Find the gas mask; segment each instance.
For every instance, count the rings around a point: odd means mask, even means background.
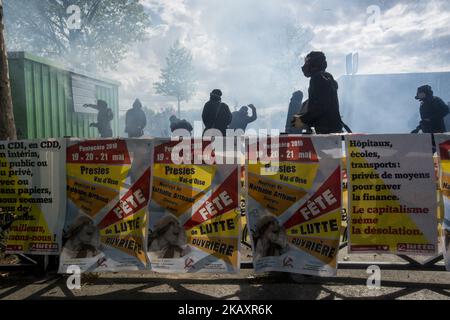
[[[303,73],[306,78],[308,78],[312,76],[312,73],[310,64],[308,64],[308,61],[305,61],[305,63],[303,67],[301,68]]]
[[[304,66],[303,64],[302,70],[303,74],[308,78],[312,76],[315,72],[321,71],[325,71],[327,67],[327,64],[325,55],[321,52],[317,52],[313,51],[306,56]]]
[[[426,97],[426,94],[423,92],[419,92],[417,95],[417,100],[422,101],[424,101]]]

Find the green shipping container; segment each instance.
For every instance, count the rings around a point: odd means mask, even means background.
[[[66,68],[62,65],[24,52],[10,52],[8,55],[10,79],[15,121],[19,139],[53,138],[69,136],[73,137],[88,138],[99,137],[98,129],[88,127],[91,122],[97,122],[97,111],[91,108],[82,108],[83,103],[95,103],[97,99],[105,100],[114,113],[112,124],[114,136],[118,136],[119,103],[118,94],[119,83]]]

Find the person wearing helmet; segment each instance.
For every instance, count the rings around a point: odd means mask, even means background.
[[[418,133],[420,130],[424,133],[441,133],[446,132],[446,129],[444,121],[445,116],[449,113],[449,108],[441,98],[435,97],[432,89],[430,85],[425,85],[417,88],[417,93],[415,99],[420,101],[420,112],[421,120],[419,124],[416,129],[410,133]]]
[[[257,115],[255,105],[251,104],[247,106],[242,106],[239,111],[236,111],[232,113],[232,118],[231,123],[230,123],[228,128],[231,129],[236,130],[240,129],[244,131],[244,133],[248,125],[249,124],[253,122],[257,119]],[[248,109],[249,107],[252,111],[252,116],[248,116]]]
[[[304,128],[305,125],[311,128],[315,128],[316,134],[324,134],[341,133],[343,129],[343,125],[339,110],[339,104],[337,91],[338,89],[338,84],[330,73],[326,72],[327,64],[325,53],[314,51],[306,56],[304,65],[302,69],[304,76],[311,79],[308,91],[308,100],[303,103],[300,113],[294,116],[293,124],[295,128]]]

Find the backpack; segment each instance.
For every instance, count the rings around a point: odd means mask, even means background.
[[[109,109],[108,107],[107,112],[107,117],[106,117],[108,121],[112,121],[114,117],[114,115],[110,107]]]

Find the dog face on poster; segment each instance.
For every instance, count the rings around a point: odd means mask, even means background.
[[[100,252],[100,232],[92,219],[86,216],[79,216],[69,228],[69,230],[64,234],[65,243],[63,247],[63,253],[66,257],[74,259],[90,258],[97,256]]]
[[[167,215],[161,219],[156,223],[153,231],[149,235],[148,245],[149,251],[155,254],[157,258],[171,259],[174,258],[180,258],[187,254],[188,247],[186,247],[187,241],[185,231],[176,218],[171,215]]]
[[[255,259],[272,256],[280,256],[286,253],[289,249],[287,237],[284,229],[280,225],[276,218],[270,215],[265,215],[257,221],[256,228],[254,233],[255,253]]]

